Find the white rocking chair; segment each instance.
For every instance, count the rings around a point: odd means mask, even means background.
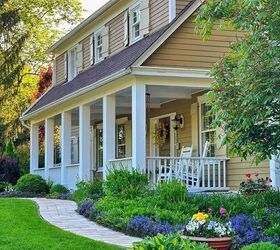
[[[207,153],[209,149],[210,143],[206,140],[203,151],[202,158],[197,164],[196,166],[192,166],[192,160],[190,159],[182,159],[179,163],[178,169],[177,169],[176,173],[175,178],[180,180],[188,186],[194,187],[198,187],[200,182],[202,167],[204,163],[203,158],[207,157]]]
[[[159,175],[157,181],[158,183],[164,181],[168,181],[172,180],[172,178],[174,175],[176,179],[176,174],[178,167],[179,164],[180,166],[180,162],[177,162],[175,165],[175,172],[173,173],[172,169],[172,165],[170,162],[166,167],[161,165],[159,171]],[[192,146],[190,147],[183,147],[181,151],[180,156],[182,158],[190,158],[192,155],[193,148]],[[161,171],[164,170],[164,173]]]

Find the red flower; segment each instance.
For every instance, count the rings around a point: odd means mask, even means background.
[[[270,177],[266,177],[266,181],[268,182],[272,182],[272,179]]]
[[[247,178],[251,178],[251,174],[249,173],[245,175]]]
[[[268,187],[267,184],[263,184],[262,183],[261,188],[266,189]]]

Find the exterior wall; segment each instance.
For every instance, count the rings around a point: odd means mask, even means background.
[[[176,13],[177,15],[193,0],[176,0]]]
[[[159,29],[168,24],[169,20],[169,0],[150,0],[150,32],[154,32]]]
[[[112,55],[118,52],[124,48],[124,12],[123,12],[114,18],[108,23],[109,31],[109,54]]]
[[[56,68],[55,66],[56,74],[56,83],[54,84],[58,85],[64,83],[66,79],[65,78],[66,74],[65,69],[65,53],[63,53],[63,54],[57,57],[56,60]]]
[[[240,183],[244,180],[246,179],[245,174],[250,173],[254,174],[255,173],[259,173],[260,177],[264,177],[264,178],[270,175],[270,169],[269,160],[266,160],[261,163],[257,166],[251,163],[252,159],[244,160],[242,162],[241,158],[237,157],[230,157],[230,159],[227,164],[227,174],[228,186],[233,190],[238,190],[239,186]]]
[[[90,36],[89,36],[86,38],[81,42],[82,46],[83,62],[83,69],[85,69],[91,66],[90,51],[91,51],[90,46]]]
[[[238,35],[242,36],[233,31],[218,31],[214,30],[209,40],[203,42],[201,35],[195,33],[194,28],[195,28],[194,17],[193,15],[192,17],[184,22],[160,47],[144,64],[146,66],[178,67],[185,68],[192,68],[209,69],[226,53],[230,45],[230,43],[236,40]]]

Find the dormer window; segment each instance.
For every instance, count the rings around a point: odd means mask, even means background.
[[[95,40],[95,63],[97,63],[101,61],[102,61],[103,57],[102,50],[103,52],[103,45],[102,30],[98,30],[94,35],[95,37],[94,42]]]
[[[71,49],[68,52],[68,81],[70,81],[76,77],[78,73],[77,64],[77,47],[75,47]]]
[[[140,5],[137,5],[137,6],[131,9],[130,13],[129,17],[130,15],[130,40],[132,44],[141,38],[140,33]]]

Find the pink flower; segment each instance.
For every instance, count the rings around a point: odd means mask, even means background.
[[[222,207],[221,209],[220,207],[220,215],[222,216],[226,216],[224,215],[228,212],[227,211],[226,209]]]
[[[247,178],[251,178],[251,174],[249,173],[245,175]]]
[[[210,206],[210,208],[208,208],[208,212],[211,213],[213,212],[213,210]]]

